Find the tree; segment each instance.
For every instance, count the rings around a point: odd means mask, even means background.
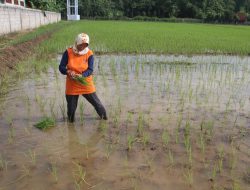
[[[206,15],[206,20],[211,21],[221,21],[224,17],[225,8],[225,4],[224,4],[223,0],[209,0],[208,2],[207,0],[206,13],[205,11]]]
[[[44,10],[50,11],[61,12],[63,10],[65,10],[66,4],[66,2],[57,0],[28,0],[26,1],[27,5],[28,5],[32,8],[34,8]]]
[[[227,21],[232,22],[234,20],[235,14],[235,4],[236,6],[235,0],[224,0],[225,8],[224,17],[224,21]]]

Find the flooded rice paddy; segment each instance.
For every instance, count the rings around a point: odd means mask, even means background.
[[[66,122],[65,77],[58,72],[57,66],[49,68],[48,72],[40,75],[32,74],[12,84],[9,93],[1,99],[0,126],[0,189],[53,190],[95,189],[99,190],[110,189],[181,190],[191,189],[204,190],[217,189],[236,190],[240,189],[245,190],[250,189],[250,61],[250,57],[224,56],[199,56],[187,57],[183,56],[143,55],[104,55],[95,57],[95,70],[94,74],[97,93],[107,110],[109,121],[100,121],[93,108],[84,98],[80,96],[76,116],[76,121],[73,125]],[[45,116],[54,117],[57,125],[51,129],[44,131],[38,129],[33,126]]]

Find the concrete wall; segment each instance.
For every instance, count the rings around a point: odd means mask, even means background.
[[[23,30],[36,28],[37,27],[51,23],[59,22],[61,19],[61,14],[59,13],[52,12],[48,11],[42,12],[44,11],[34,9],[30,9],[21,7],[8,5],[0,4],[0,35]]]

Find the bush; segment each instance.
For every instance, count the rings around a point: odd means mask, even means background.
[[[115,17],[109,18],[111,17],[105,17],[98,16],[94,17],[82,17],[82,19],[99,20],[117,20],[134,21],[150,21],[167,22],[179,22],[196,23],[201,23],[204,21],[201,19],[183,18],[175,18],[177,17],[165,18],[152,17],[144,16],[138,16],[131,18],[124,16]]]

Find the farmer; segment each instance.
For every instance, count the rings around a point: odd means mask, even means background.
[[[59,69],[62,74],[67,75],[66,80],[66,94],[67,108],[68,122],[74,122],[75,118],[75,112],[77,107],[78,99],[79,95],[83,95],[87,100],[89,102],[93,105],[97,113],[101,119],[107,120],[106,110],[97,96],[95,86],[93,82],[93,75],[92,77],[94,66],[94,61],[93,52],[88,48],[89,42],[89,37],[86,33],[82,33],[77,36],[74,45],[66,50],[63,55],[59,67]],[[88,84],[82,85],[79,81],[75,80],[77,77],[83,77]]]

